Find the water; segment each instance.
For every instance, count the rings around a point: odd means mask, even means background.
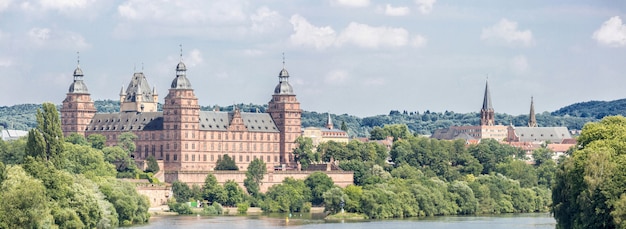
[[[136,226],[131,228],[155,228],[159,229],[172,228],[183,228],[187,229],[204,228],[217,228],[240,229],[247,228],[262,229],[283,228],[287,227],[291,228],[312,229],[324,228],[343,229],[376,229],[383,228],[387,229],[420,228],[449,229],[457,228],[468,229],[501,228],[510,229],[525,228],[538,228],[545,229],[549,228],[554,229],[556,222],[549,214],[514,214],[494,216],[447,216],[420,218],[381,220],[351,221],[328,221],[324,220],[318,215],[305,214],[307,215],[293,215],[287,223],[285,215],[237,216],[159,216],[151,218],[150,223],[145,225]]]

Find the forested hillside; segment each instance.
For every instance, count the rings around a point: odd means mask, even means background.
[[[362,118],[347,114],[330,114],[336,127],[341,127],[344,123],[351,137],[369,137],[369,132],[373,127],[391,124],[406,124],[413,133],[425,135],[431,134],[435,129],[444,128],[455,125],[476,125],[480,122],[478,112],[464,113],[456,113],[452,111],[438,112],[432,112],[428,110],[421,112],[415,112],[392,110],[390,113]],[[611,101],[594,101],[578,103],[567,106],[551,113],[547,112],[537,114],[537,121],[539,126],[565,126],[571,129],[581,129],[584,124],[591,121],[597,121],[605,116],[616,115],[626,115],[626,99]],[[0,107],[0,129],[12,129],[27,130],[36,126],[35,113],[40,104],[22,104],[18,105]],[[236,104],[222,107],[217,105],[207,106],[202,106],[201,110],[211,110],[232,111],[235,105],[244,112],[265,112],[267,105],[245,104]],[[313,111],[303,111],[301,124],[305,127],[316,126],[320,127],[326,125],[327,113],[320,113]],[[497,113],[496,120],[499,124],[508,125],[523,126],[527,125],[528,115],[512,115]],[[98,112],[119,112],[119,101],[107,100],[99,100],[94,102]]]

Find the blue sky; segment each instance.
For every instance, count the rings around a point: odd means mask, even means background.
[[[488,76],[495,112],[514,114],[527,114],[531,95],[534,99],[537,112],[552,111],[575,102],[626,98],[626,1],[471,1],[412,0],[406,1],[342,0],[294,1],[260,0],[186,1],[150,0],[0,0],[0,105],[50,102],[61,103],[71,82],[79,50],[81,67],[93,99],[118,99],[121,86],[126,86],[135,71],[144,71],[152,87],[156,87],[162,101],[174,76],[182,44],[184,61],[188,67],[188,76],[202,105],[245,103],[265,104],[269,101],[282,67],[282,55],[284,51],[291,82],[304,110],[363,116],[387,113],[391,110],[476,112],[480,109],[485,80]]]

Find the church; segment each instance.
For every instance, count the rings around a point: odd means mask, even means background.
[[[175,67],[175,75],[164,99],[162,111],[157,111],[158,95],[156,88],[151,88],[143,72],[134,73],[127,87],[120,90],[120,113],[97,113],[84,79],[84,75],[79,62],[73,74],[74,78],[62,104],[61,113],[62,129],[65,136],[75,133],[85,136],[100,134],[106,136],[106,145],[115,145],[119,135],[125,132],[131,132],[137,136],[135,143],[137,147],[133,157],[140,162],[151,155],[161,162],[167,181],[177,180],[176,176],[168,178],[168,173],[186,172],[190,173],[214,170],[217,160],[227,155],[234,159],[240,170],[246,170],[250,162],[257,158],[265,162],[269,169],[295,167],[293,152],[296,138],[302,135],[301,124],[301,108],[293,89],[289,82],[289,74],[284,65],[278,76],[278,83],[270,99],[266,113],[246,112],[236,109],[230,112],[216,110],[210,111],[201,111],[190,78],[186,75],[187,68],[182,59],[182,50],[181,59]]]

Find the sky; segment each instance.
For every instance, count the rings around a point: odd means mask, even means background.
[[[284,1],[272,0],[184,0],[0,0],[0,106],[28,103],[62,102],[73,79],[72,74],[78,62],[85,75],[84,79],[93,100],[111,99],[118,100],[121,87],[128,85],[134,72],[144,72],[151,86],[156,88],[162,103],[175,76],[175,66],[182,58],[188,69],[187,74],[201,105],[265,104],[270,100],[283,64],[290,74],[290,81],[303,110],[341,114],[346,113],[362,117],[387,113],[391,110],[430,111],[478,112],[482,105],[485,82],[489,82],[494,109],[497,113],[528,114],[531,95],[537,112],[552,111],[573,103],[594,100],[626,99],[626,1],[546,1],[542,0],[512,1],[489,0],[463,1],[422,0],[392,1],[357,0]]]

